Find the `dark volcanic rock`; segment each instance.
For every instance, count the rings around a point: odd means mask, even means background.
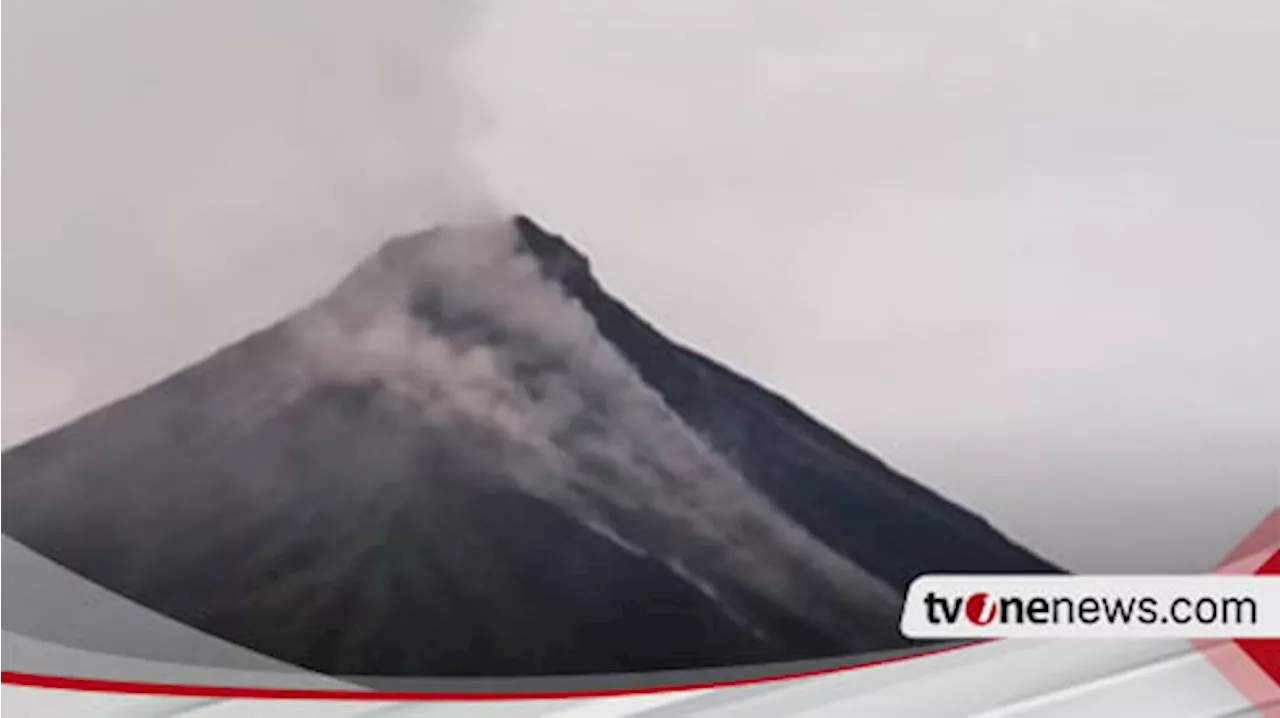
[[[568,291],[586,307],[602,334],[628,358],[648,384],[661,393],[665,401],[721,453],[735,457],[738,467],[752,483],[827,543],[903,590],[916,576],[933,571],[1029,573],[1058,570],[1005,538],[985,521],[892,470],[880,460],[803,414],[797,407],[708,358],[673,343],[602,290],[589,272],[586,260],[560,237],[550,235],[525,216],[515,221],[521,233],[540,256],[554,257],[555,266],[573,266],[571,273],[558,272]]]
[[[319,303],[144,391],[4,453],[3,518],[7,534],[95,582],[202,630],[304,667],[347,675],[524,675],[685,668],[825,656],[905,645],[895,630],[902,590],[919,573],[1056,571],[973,515],[900,475],[777,397],[714,362],[668,341],[600,288],[585,256],[522,216],[493,226],[444,229],[391,241]]]

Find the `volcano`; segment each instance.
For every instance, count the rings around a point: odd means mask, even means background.
[[[901,475],[776,395],[697,352],[670,341],[601,288],[582,253],[525,217],[435,229],[389,241],[313,305],[130,397],[3,453],[5,534],[89,580],[202,631],[307,669],[347,676],[529,676],[694,668],[845,655],[907,646],[896,627],[906,585],[923,572],[1056,572],[1055,567],[1004,537],[984,520]]]

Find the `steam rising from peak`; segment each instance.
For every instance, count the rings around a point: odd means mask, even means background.
[[[30,385],[33,373],[79,391],[61,402],[48,390],[12,391],[3,414],[8,445],[149,383],[307,302],[388,236],[438,224],[495,216],[494,206],[468,152],[484,116],[462,78],[461,55],[485,9],[471,0],[342,2],[301,0],[244,0],[175,4],[150,0],[40,2],[19,0],[8,8],[15,32],[5,48],[6,173],[12,179],[7,223],[12,268],[4,313],[4,336],[11,346],[10,386]]]

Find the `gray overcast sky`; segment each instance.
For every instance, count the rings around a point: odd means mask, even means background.
[[[4,38],[6,218],[4,444],[9,445],[137,388],[286,313],[316,295],[385,237],[492,205],[530,213],[589,253],[605,285],[668,332],[773,387],[906,472],[977,510],[1026,544],[1078,570],[1183,570],[1209,567],[1280,499],[1280,325],[1280,196],[1280,7],[1272,1],[764,1],[317,2],[264,0],[10,0]]]

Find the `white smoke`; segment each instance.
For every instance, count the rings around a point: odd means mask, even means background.
[[[11,348],[4,416],[5,444],[12,444],[140,387],[290,312],[319,293],[387,236],[491,212],[486,191],[468,152],[485,119],[464,78],[463,54],[485,7],[474,0],[368,0],[227,0],[175,3],[159,0],[15,0],[6,8],[5,85],[6,266],[4,336]]]
[[[629,551],[643,550],[693,576],[700,591],[720,579],[744,583],[771,599],[856,640],[854,610],[880,612],[889,626],[899,603],[893,589],[835,553],[781,513],[683,422],[599,333],[591,317],[555,283],[544,278],[533,256],[518,251],[513,225],[498,223],[429,233],[392,242],[325,300],[291,325],[304,357],[320,381],[373,381],[424,424],[452,436],[484,437],[477,459],[497,466],[484,474],[515,482],[522,490],[563,507]],[[410,311],[417,296],[436,298],[431,317]]]

